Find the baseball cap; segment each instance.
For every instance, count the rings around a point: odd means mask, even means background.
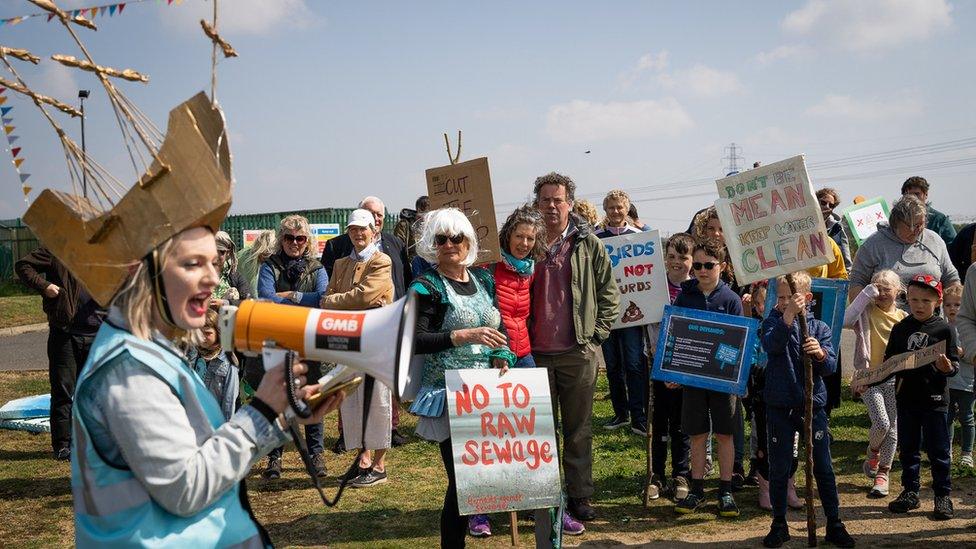
[[[943,297],[943,287],[939,279],[927,274],[919,274],[912,277],[907,286],[918,286],[932,289],[936,291],[940,299]]]
[[[349,213],[347,224],[347,228],[351,226],[368,227],[374,224],[374,217],[370,211],[363,209],[356,209]]]

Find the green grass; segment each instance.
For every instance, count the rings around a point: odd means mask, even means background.
[[[401,547],[425,548],[438,546],[438,516],[447,483],[436,446],[417,440],[391,452],[388,462],[391,482],[371,489],[346,492],[337,508],[325,508],[302,471],[295,451],[285,451],[285,473],[280,481],[266,482],[258,474],[262,461],[247,479],[252,506],[278,546],[323,546],[346,548]],[[723,541],[723,545],[757,545],[769,525],[769,516],[755,506],[755,488],[748,488],[736,496],[743,516],[733,521],[718,518],[713,514],[715,478],[706,483],[710,500],[703,512],[679,517],[673,513],[673,504],[661,498],[645,509],[641,502],[645,465],[644,440],[622,429],[610,432],[601,428],[612,416],[604,376],[600,375],[594,412],[594,475],[598,520],[588,523],[585,536],[566,540],[568,544],[588,543],[597,545],[634,544],[659,541],[664,545]],[[0,430],[0,545],[23,547],[64,546],[73,541],[73,521],[68,464],[50,460],[49,437]],[[966,520],[944,523],[932,523],[923,512],[893,521],[882,510],[887,500],[869,500],[864,497],[869,483],[860,470],[869,425],[863,404],[851,402],[849,392],[843,406],[832,415],[834,465],[842,498],[842,513],[864,546],[894,546],[936,540],[974,539],[974,530],[965,530]],[[0,403],[19,396],[47,392],[46,374],[40,372],[0,373]],[[971,522],[976,501],[976,482],[971,471],[955,469],[953,481],[958,515]],[[504,547],[510,544],[507,517],[493,516],[493,538],[469,541],[469,547]],[[326,490],[332,496],[336,488],[335,477],[350,464],[353,455],[338,456],[326,451],[330,475]],[[532,523],[524,519],[519,522],[521,546],[532,547]],[[791,512],[796,547],[802,545],[802,512]],[[335,415],[326,419],[326,447],[330,447],[336,436]],[[416,421],[407,413],[401,414],[404,432],[412,432]],[[931,510],[930,492],[923,498],[923,510]],[[897,466],[892,484],[893,497],[898,491]],[[923,485],[929,480],[928,466],[923,464]],[[818,507],[821,536],[824,518]],[[797,480],[802,484],[802,469]]]
[[[22,284],[19,280],[9,280],[0,282],[0,297],[28,295],[36,295],[36,292]]]
[[[40,295],[24,295],[22,296],[14,296],[0,297],[0,328],[4,328],[41,323],[46,322],[47,318],[42,309],[42,300]]]

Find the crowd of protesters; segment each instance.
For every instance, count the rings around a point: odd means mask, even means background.
[[[648,380],[657,326],[611,328],[619,314],[619,294],[602,239],[649,230],[625,191],[612,190],[602,199],[602,214],[593,203],[577,198],[573,179],[553,172],[535,180],[532,201],[509,214],[500,231],[501,261],[475,267],[479,244],[471,223],[459,209],[430,210],[427,197],[418,198],[415,210],[403,210],[394,232],[383,232],[386,209],[381,199],[368,195],[350,215],[343,235],[328,241],[321,258],[315,257],[309,220],[290,215],[240,252],[225,232],[215,234],[219,278],[213,291],[214,307],[254,297],[295,306],[361,310],[388,305],[412,289],[418,294],[416,353],[425,357],[422,389],[408,410],[419,418],[415,435],[438,444],[448,482],[440,523],[442,546],[461,547],[466,536],[491,536],[490,516],[459,517],[450,432],[445,407],[444,370],[460,368],[546,368],[560,432],[567,512],[562,515],[562,533],[577,536],[594,517],[593,426],[651,438],[652,457],[648,497],[673,499],[676,513],[699,512],[706,503],[704,486],[715,453],[718,466],[717,515],[732,519],[740,514],[734,494],[747,485],[759,486],[756,505],[771,512],[773,523],[764,545],[776,548],[790,539],[785,510],[802,506],[795,489],[796,442],[804,417],[803,356],[814,363],[814,472],[827,521],[826,539],[839,547],[855,545],[844,525],[831,463],[829,412],[840,404],[840,350],[833,347],[830,326],[811,316],[811,278],[849,279],[849,302],[843,324],[855,333],[854,369],[874,368],[895,354],[946,341],[946,352],[932,365],[908,372],[854,394],[865,403],[871,424],[863,463],[870,497],[887,498],[896,452],[901,466],[901,493],[887,505],[891,513],[905,513],[919,507],[920,448],[925,448],[932,469],[935,519],[952,518],[950,465],[953,422],[961,424],[961,466],[973,467],[974,421],[973,363],[976,353],[976,284],[974,224],[956,232],[947,217],[928,203],[930,184],[922,177],[906,179],[885,223],[857,247],[836,210],[842,203],[837,189],[823,188],[816,192],[835,260],[796,276],[794,290],[784,281],[738,285],[715,207],[696,213],[687,230],[663,241],[669,294],[673,305],[760,319],[762,352],[752,366],[747,397]],[[43,248],[16,263],[17,275],[43,295],[49,322],[52,447],[56,459],[70,459],[70,418],[75,381],[105,314],[58,260]],[[369,381],[342,402],[336,451],[365,449],[346,481],[362,489],[387,482],[386,455],[408,439],[399,429],[400,406],[386,386]],[[264,386],[261,360],[221,352],[215,312],[208,313],[202,341],[187,349],[190,363],[219,401],[225,419],[230,419],[250,387]],[[306,424],[305,435],[315,473],[326,477],[322,421]],[[599,369],[606,371],[613,414],[608,419],[592,417]],[[282,476],[281,446],[271,452],[262,476],[270,481]],[[801,341],[797,318],[806,316],[810,337]],[[322,365],[308,361],[308,379],[317,379]],[[765,310],[766,292],[776,294],[774,310]],[[490,348],[490,353],[474,352],[474,344]],[[238,395],[238,370],[246,388]]]

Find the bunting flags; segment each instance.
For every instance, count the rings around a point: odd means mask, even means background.
[[[71,17],[81,16],[93,21],[97,17],[113,17],[117,14],[121,15],[128,4],[136,4],[150,2],[154,0],[128,0],[125,2],[121,2],[81,8],[71,10],[67,10]],[[45,12],[36,13],[15,17],[0,19],[0,27],[7,26],[14,26],[30,18],[45,17],[48,23],[54,18],[54,14],[45,11]],[[175,5],[179,6],[185,0],[155,0],[156,4]]]
[[[7,141],[12,163],[18,174],[21,183],[25,201],[25,203],[32,188],[26,184],[27,180],[31,177],[31,173],[25,173],[21,171],[21,166],[24,162],[25,158],[20,156],[23,147],[13,147],[13,143],[20,138],[13,133],[16,127],[12,125],[14,121],[12,114],[13,106],[0,108],[0,115],[2,115],[3,134]],[[0,87],[0,104],[5,103],[7,98],[5,95],[6,88]]]

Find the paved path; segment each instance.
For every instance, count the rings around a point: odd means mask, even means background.
[[[0,336],[0,371],[48,370],[48,361],[46,353],[46,344],[48,336],[48,329],[38,330],[14,335]]]

